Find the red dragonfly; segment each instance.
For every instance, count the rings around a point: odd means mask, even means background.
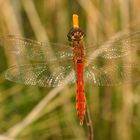
[[[73,14],[73,26],[67,35],[71,45],[70,46],[60,45],[62,44],[45,43],[15,36],[10,35],[0,38],[0,43],[8,48],[18,58],[17,61],[21,58],[23,58],[25,62],[21,62],[24,64],[15,65],[8,69],[5,75],[8,80],[19,83],[23,83],[27,85],[36,85],[44,87],[53,87],[58,86],[63,84],[63,80],[65,79],[68,74],[71,78],[70,84],[76,82],[77,86],[76,103],[77,114],[80,120],[80,124],[83,124],[86,107],[85,89],[84,82],[89,83],[94,83],[100,86],[113,85],[118,84],[125,79],[126,80],[130,75],[134,82],[140,82],[140,69],[139,65],[134,64],[130,63],[125,65],[117,64],[116,62],[119,58],[129,54],[133,52],[138,52],[139,50],[138,46],[140,42],[140,32],[130,33],[124,34],[109,41],[97,49],[93,51],[95,47],[93,46],[86,48],[83,43],[83,39],[85,35],[83,31],[79,27],[78,15]],[[54,53],[50,52],[50,47],[52,47]],[[131,69],[131,73],[125,69]],[[130,49],[133,48],[133,50]]]

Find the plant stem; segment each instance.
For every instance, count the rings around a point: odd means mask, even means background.
[[[94,140],[94,138],[93,127],[92,122],[89,111],[88,106],[87,107],[85,115],[86,122],[88,130],[88,140]]]

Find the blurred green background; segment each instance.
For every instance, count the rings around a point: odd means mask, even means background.
[[[65,44],[68,44],[67,38],[67,34],[72,25],[72,14],[77,13],[79,16],[80,27],[85,31],[86,35],[85,41],[90,44],[90,42],[99,43],[107,40],[118,32],[121,32],[125,29],[132,28],[135,30],[139,30],[140,26],[140,1],[138,0],[72,0],[74,1],[58,0],[0,0],[0,34],[14,34],[45,42],[48,41]],[[23,140],[83,140],[87,139],[87,131],[86,122],[81,128],[76,114],[75,103],[76,86],[74,85],[68,86],[58,92],[56,88],[42,88],[35,86],[27,86],[14,83],[5,80],[4,76],[4,72],[8,67],[14,63],[16,63],[11,54],[2,47],[0,47],[0,124],[0,139],[5,140],[10,140],[14,139]],[[140,84],[127,85],[124,81],[120,86],[108,87],[99,87],[95,85],[86,85],[86,89],[87,101],[93,123],[94,131],[94,140],[140,140]]]

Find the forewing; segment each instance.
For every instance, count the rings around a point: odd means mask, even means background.
[[[129,54],[135,51],[139,51],[140,41],[140,31],[136,31],[138,32],[132,32],[134,33],[129,32],[125,32],[120,34],[117,34],[114,36],[108,41],[100,45],[90,45],[90,47],[86,49],[88,51],[86,51],[88,55],[88,59],[93,58],[91,59],[98,57],[106,58],[109,59],[118,58]],[[92,47],[92,51],[91,49]]]
[[[72,51],[70,47],[62,44],[58,44],[46,42],[41,42],[29,39],[16,36],[12,35],[8,35],[6,36],[0,36],[0,44],[1,46],[5,46],[7,50],[8,50],[15,55],[17,55],[19,59],[20,58],[35,61],[43,62],[50,61],[68,59],[72,59]]]

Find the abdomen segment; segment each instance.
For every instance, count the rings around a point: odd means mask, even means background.
[[[84,85],[83,72],[83,65],[82,63],[78,63],[76,68],[77,72],[76,70],[77,74],[76,72],[77,76],[77,91],[76,100],[76,104],[77,114],[80,120],[80,125],[84,124],[83,123],[85,113],[86,107],[86,101],[84,89]]]

